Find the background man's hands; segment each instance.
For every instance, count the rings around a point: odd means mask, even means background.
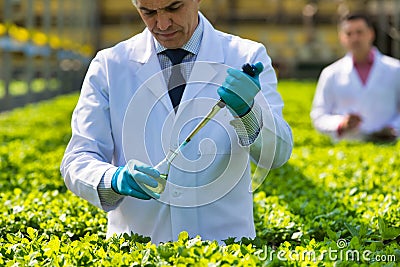
[[[339,134],[344,134],[342,133],[348,132],[354,130],[358,128],[362,121],[361,117],[359,115],[355,114],[348,114],[341,123],[339,127]]]
[[[371,133],[373,134],[368,135],[367,139],[368,141],[377,142],[391,142],[396,140],[397,136],[397,134],[394,128],[390,127],[387,126],[378,131]]]

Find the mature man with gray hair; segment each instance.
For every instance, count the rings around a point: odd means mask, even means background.
[[[291,129],[282,117],[283,102],[276,90],[277,78],[264,45],[215,30],[207,19],[199,12],[200,0],[132,0],[147,27],[143,32],[110,48],[99,51],[91,63],[82,86],[81,94],[72,118],[72,135],[61,164],[61,172],[69,189],[77,195],[108,212],[108,236],[124,233],[136,233],[151,237],[154,243],[176,240],[180,231],[187,231],[191,237],[198,235],[205,239],[221,241],[230,237],[255,237],[250,161],[265,169],[280,167],[289,159],[292,149]],[[197,123],[220,98],[228,105],[195,136],[170,166],[166,188],[163,193],[153,193],[148,190],[157,186],[162,173],[154,166],[170,152],[175,150]],[[253,64],[250,71],[241,71],[244,62]]]

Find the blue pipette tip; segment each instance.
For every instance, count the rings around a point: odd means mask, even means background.
[[[180,146],[180,148],[182,148],[187,145],[188,141],[186,139]]]

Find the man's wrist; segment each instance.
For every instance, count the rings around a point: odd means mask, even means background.
[[[237,111],[235,110],[236,115],[233,116],[236,118],[240,118],[244,117],[251,112],[252,109],[254,104],[254,102],[253,100],[250,106],[246,104],[245,107],[242,108]]]
[[[108,206],[108,207],[116,205],[123,197],[123,196],[115,192],[112,188],[112,178],[118,169],[119,168],[111,168],[106,171],[101,179],[97,189],[99,195],[100,201],[103,207]]]
[[[248,146],[252,144],[257,138],[261,130],[262,126],[262,113],[261,109],[258,105],[254,104],[247,114],[241,117],[237,117],[235,120],[231,121],[231,125],[234,127],[239,139],[240,144],[243,146]]]
[[[115,193],[119,193],[117,188],[118,179],[117,179],[119,174],[122,170],[123,167],[118,167],[114,173],[113,174],[111,178],[111,188]]]
[[[343,135],[344,131],[343,123],[340,123],[337,128],[337,134],[339,137]]]

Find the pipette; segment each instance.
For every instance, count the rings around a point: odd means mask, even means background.
[[[155,178],[159,185],[155,188],[148,186],[144,184],[145,188],[142,188],[151,195],[153,195],[153,192],[160,194],[164,191],[171,163],[180,152],[205,125],[223,108],[227,105],[225,103],[221,98],[203,118],[175,151],[170,151],[164,159],[164,160],[157,164],[154,168],[158,170],[161,174],[159,178]],[[242,66],[242,71],[252,77],[254,77],[256,73],[255,70],[255,66],[248,63]],[[128,169],[129,167],[129,161],[128,163]]]
[[[204,117],[192,131],[186,138],[185,140],[178,148],[171,157],[175,158],[175,157],[183,147],[185,147],[198,132],[216,115],[219,111],[227,105],[225,103],[221,98],[211,109],[208,114],[204,116]],[[242,66],[243,73],[244,72],[253,77],[255,76],[255,72],[254,68],[256,68],[248,63]]]

